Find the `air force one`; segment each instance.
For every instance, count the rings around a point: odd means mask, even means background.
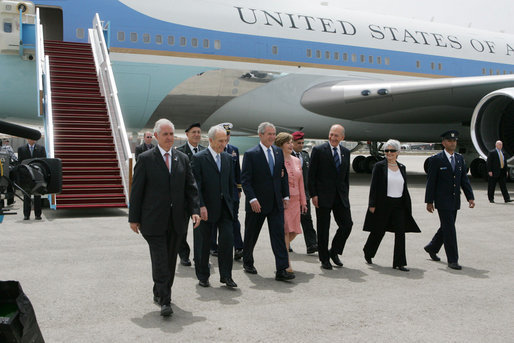
[[[271,121],[281,130],[303,130],[308,137],[326,137],[330,124],[339,123],[345,126],[347,140],[377,142],[393,137],[402,141],[435,142],[443,131],[453,128],[461,132],[461,150],[471,162],[472,175],[482,174],[484,162],[478,156],[486,157],[496,140],[501,139],[509,156],[514,156],[514,36],[500,33],[337,9],[318,3],[305,7],[293,1],[201,0],[102,0],[72,1],[60,0],[14,1],[0,0],[0,59],[0,116],[8,121],[37,121],[43,102],[36,86],[38,62],[30,48],[20,43],[20,23],[41,22],[45,39],[88,44],[92,40],[88,32],[96,13],[101,20],[123,119],[126,127],[137,131],[152,124],[157,118],[168,117],[179,128],[198,120],[207,126],[222,122],[232,122],[239,133],[253,134],[260,121]]]

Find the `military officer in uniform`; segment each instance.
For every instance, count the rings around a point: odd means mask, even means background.
[[[426,186],[425,201],[428,212],[433,213],[434,209],[434,204],[438,212],[440,220],[440,227],[430,242],[424,249],[430,256],[432,260],[439,261],[440,259],[437,254],[444,243],[449,268],[459,270],[463,268],[458,264],[458,251],[455,224],[457,212],[460,208],[460,188],[463,190],[470,208],[474,208],[475,205],[473,192],[467,174],[467,169],[462,155],[455,152],[459,133],[455,130],[449,130],[441,135],[442,139],[442,144],[445,148],[442,152],[431,157],[429,161],[429,167]]]

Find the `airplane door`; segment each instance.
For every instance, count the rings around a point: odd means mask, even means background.
[[[40,20],[43,27],[43,34],[45,39],[52,40],[56,40],[63,41],[63,14],[62,9],[53,7],[42,7],[38,6],[40,13]]]

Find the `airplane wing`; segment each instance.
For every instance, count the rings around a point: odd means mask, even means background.
[[[423,79],[400,81],[364,81],[347,83],[348,81],[332,81],[318,84],[307,89],[301,97],[301,103],[304,108],[315,113],[336,118],[371,123],[445,123],[456,122],[469,123],[474,109],[482,98],[489,93],[502,88],[514,87],[514,75],[504,75],[434,79]]]

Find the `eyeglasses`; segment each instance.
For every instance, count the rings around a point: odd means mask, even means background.
[[[145,138],[152,138],[152,136],[148,136]]]
[[[394,149],[393,149],[385,149],[384,152],[387,153],[393,153],[398,151]]]

